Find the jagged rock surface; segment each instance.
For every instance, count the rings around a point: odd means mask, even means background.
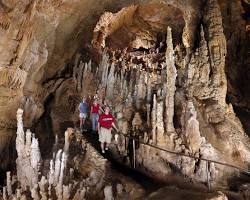
[[[247,169],[250,161],[250,142],[245,132],[246,128],[236,116],[233,106],[225,100],[227,95],[231,103],[243,109],[249,109],[248,86],[249,75],[247,66],[249,59],[244,42],[249,43],[249,2],[233,0],[229,3],[223,0],[215,0],[199,1],[195,0],[181,1],[163,0],[165,1],[148,0],[138,5],[125,6],[130,0],[119,3],[112,1],[31,1],[22,2],[10,1],[1,1],[0,32],[0,107],[2,112],[0,118],[1,136],[0,152],[3,152],[13,139],[13,132],[9,129],[15,127],[15,113],[18,106],[24,109],[25,126],[30,127],[45,113],[51,117],[53,131],[57,134],[62,133],[63,125],[69,122],[77,124],[78,117],[77,108],[80,99],[84,96],[90,100],[96,94],[102,102],[111,106],[113,111],[119,115],[119,127],[123,134],[132,134],[145,141],[155,145],[192,156],[228,162]],[[205,182],[209,170],[209,179],[215,183],[224,182],[234,171],[213,163],[207,167],[206,163],[187,157],[176,157],[141,144],[136,151],[137,168],[143,169],[150,175],[163,179],[173,172],[172,165],[182,174],[198,181]],[[126,138],[119,138],[116,142],[121,155],[128,156],[129,145]],[[107,12],[100,16],[104,8],[113,5],[112,10],[125,7],[116,13]],[[70,188],[65,187],[65,193],[58,192],[66,198]],[[84,191],[79,190],[75,198],[83,196]],[[33,155],[38,154],[37,147],[34,142]],[[37,180],[32,183],[25,183],[23,187],[37,184]],[[44,113],[44,102],[50,106]],[[89,42],[93,31],[92,48]],[[246,13],[245,19],[237,13]],[[4,196],[11,191],[5,188]],[[34,189],[33,194],[35,199],[38,193]],[[94,182],[96,175],[93,171],[92,176]],[[83,51],[75,52],[83,46]],[[241,50],[236,53],[235,46]],[[242,51],[243,58],[238,61]],[[95,16],[90,15],[91,12],[96,12]],[[37,160],[31,162],[36,166]],[[65,150],[69,148],[67,143]]]

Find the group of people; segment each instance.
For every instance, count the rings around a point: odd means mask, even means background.
[[[104,154],[106,149],[107,151],[111,142],[111,140],[112,136],[111,131],[113,127],[118,133],[118,130],[115,124],[115,120],[112,114],[110,114],[110,108],[107,106],[105,106],[104,111],[102,108],[96,99],[92,103],[90,111],[92,124],[92,129],[95,133],[97,131],[99,135],[99,141],[101,145],[102,154],[103,152]],[[79,114],[80,120],[80,129],[82,130],[86,120],[88,112],[88,105],[86,101],[86,98],[83,98],[79,106],[80,116]]]

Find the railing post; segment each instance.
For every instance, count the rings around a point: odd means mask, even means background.
[[[135,146],[135,140],[133,137],[133,168],[136,168],[136,159]]]
[[[207,183],[208,189],[210,192],[211,188],[210,181],[209,168],[209,162],[210,161],[206,160],[206,169],[207,179]]]

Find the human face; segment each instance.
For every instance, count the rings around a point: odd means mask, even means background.
[[[105,114],[109,114],[110,108],[109,107],[105,107]]]

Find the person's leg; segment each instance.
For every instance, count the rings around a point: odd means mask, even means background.
[[[96,114],[94,113],[92,113],[92,130],[95,131],[96,131]]]
[[[84,127],[87,115],[86,113],[83,113],[82,122],[82,129],[84,129]]]
[[[108,150],[109,148],[109,144],[111,143],[106,143],[105,150]]]
[[[104,143],[101,143],[101,149],[103,154],[105,151],[104,145],[105,147]]]
[[[103,130],[104,129],[100,128],[99,137],[100,146],[103,154],[104,153],[105,153],[104,147],[104,143]]]
[[[96,112],[95,117],[95,122],[94,120],[95,124],[95,128],[94,131],[97,131],[98,121],[99,116]]]
[[[85,122],[85,118],[82,118],[82,126],[84,126]]]
[[[106,133],[106,145],[105,150],[108,150],[109,146],[111,142],[112,135],[111,134],[111,128],[109,129],[105,129],[107,130]]]
[[[82,114],[81,112],[79,116],[80,120],[80,129],[82,129]]]

